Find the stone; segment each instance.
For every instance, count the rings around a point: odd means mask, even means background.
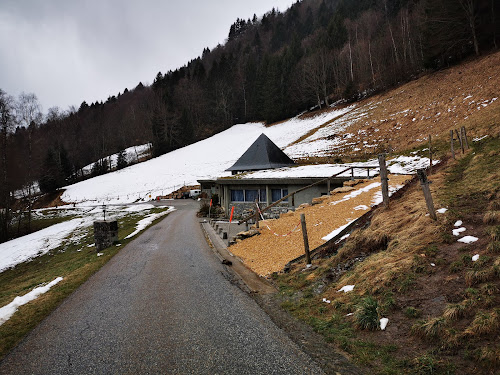
[[[351,192],[349,191],[357,190],[354,187],[350,186],[346,186],[342,187],[339,187],[331,191],[331,194],[342,193]]]
[[[354,186],[361,183],[367,182],[369,180],[363,179],[356,179],[354,180],[346,181],[342,184],[345,186]]]
[[[118,224],[116,220],[111,221],[94,221],[94,236],[96,251],[99,251],[109,247],[118,241]]]
[[[319,204],[323,203],[323,202],[329,198],[328,196],[320,196],[322,197],[317,197],[312,199],[312,204],[313,206]]]

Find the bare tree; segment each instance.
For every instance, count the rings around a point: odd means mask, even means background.
[[[328,99],[330,78],[332,69],[331,66],[331,58],[326,50],[322,49],[306,59],[303,68],[303,85],[306,96],[310,98],[313,97],[320,109],[322,106],[323,100],[327,107],[329,104]]]
[[[460,5],[464,11],[465,15],[470,31],[475,53],[477,57],[479,54],[479,46],[477,38],[477,32],[476,28],[477,22],[477,0],[459,0]]]
[[[26,93],[22,92],[19,96],[16,108],[17,121],[22,126],[26,127],[28,130],[28,174],[27,178],[28,194],[28,231],[31,231],[31,219],[33,187],[33,132],[42,121],[43,117],[40,104],[39,104],[37,96],[33,93]]]
[[[1,88],[0,91],[0,123],[1,145],[1,180],[2,182],[0,186],[0,241],[7,240],[9,237],[10,209],[10,187],[7,170],[8,161],[7,146],[7,140],[8,134],[14,129],[14,100],[11,96],[6,94]]]

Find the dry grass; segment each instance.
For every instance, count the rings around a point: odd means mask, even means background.
[[[471,270],[466,272],[465,277],[465,281],[467,286],[469,287],[492,280],[495,276],[495,272],[494,268],[486,268],[488,269],[476,270]]]
[[[488,225],[500,224],[500,211],[489,211],[487,212],[486,212],[483,218],[483,222]]]
[[[491,347],[487,346],[480,349],[478,357],[478,360],[484,363],[487,367],[494,368],[498,368],[498,365],[500,365],[500,347]]]
[[[413,325],[411,329],[412,333],[420,337],[431,338],[435,338],[439,337],[443,334],[446,324],[446,320],[442,317],[436,317],[426,321],[424,320],[418,322]]]
[[[427,142],[429,133],[436,140],[448,143],[449,131],[465,126],[470,138],[487,134],[498,135],[500,130],[500,101],[498,97],[498,82],[500,82],[500,54],[498,52],[464,64],[460,68],[444,70],[408,83],[394,90],[368,98],[356,104],[356,109],[332,123],[332,132],[340,137],[348,133],[354,135],[347,143],[332,151],[332,156],[365,157],[383,150],[401,152],[420,147]],[[345,130],[339,130],[339,125],[345,122],[349,124]],[[370,140],[371,149],[364,144],[365,140]],[[460,148],[457,141],[456,148]],[[325,124],[319,129],[329,125]]]
[[[479,311],[472,322],[465,331],[465,334],[472,336],[477,336],[486,335],[490,334],[497,333],[500,325],[500,317],[497,311],[493,311],[487,312]]]
[[[401,276],[410,274],[412,269],[415,265],[414,255],[426,259],[421,255],[430,244],[439,241],[440,230],[439,223],[435,223],[427,215],[427,209],[419,186],[415,186],[406,194],[405,199],[392,204],[390,210],[380,210],[372,221],[370,227],[361,232],[352,235],[347,243],[331,261],[332,265],[341,262],[355,254],[366,251],[360,245],[364,243],[379,243],[382,239],[386,240],[391,233],[391,236],[385,251],[373,254],[355,268],[353,272],[345,276],[339,281],[338,285],[355,284],[360,293],[367,291],[375,293],[393,285],[399,290],[407,289],[402,285],[394,285],[400,283]],[[444,176],[437,174],[432,177],[433,183],[430,188],[435,193],[442,185]],[[439,215],[440,220],[444,219]]]
[[[451,304],[447,305],[443,313],[443,317],[447,320],[450,321],[454,321],[459,319],[465,316],[467,311],[466,307],[464,303],[460,303],[458,304]]]

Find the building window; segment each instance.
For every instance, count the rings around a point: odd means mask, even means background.
[[[266,203],[267,201],[267,196],[266,189],[260,189],[260,202]]]
[[[281,199],[287,195],[288,195],[288,189],[271,189],[272,202],[275,202]],[[284,201],[288,201],[288,198],[284,200]]]
[[[234,202],[243,202],[244,200],[244,190],[231,190],[231,201]]]
[[[247,189],[249,190],[245,190],[245,202],[254,202],[258,199],[259,195],[258,190],[253,190]]]
[[[259,203],[260,202],[266,203],[267,199],[266,189],[247,189],[243,190],[230,190],[231,200],[233,202],[255,202],[256,199],[259,199]]]

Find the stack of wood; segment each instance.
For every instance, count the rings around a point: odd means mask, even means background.
[[[187,194],[190,190],[194,190],[199,189],[202,187],[199,185],[193,185],[189,186],[183,186],[175,191],[163,197],[160,197],[160,199],[181,199],[186,192]]]

